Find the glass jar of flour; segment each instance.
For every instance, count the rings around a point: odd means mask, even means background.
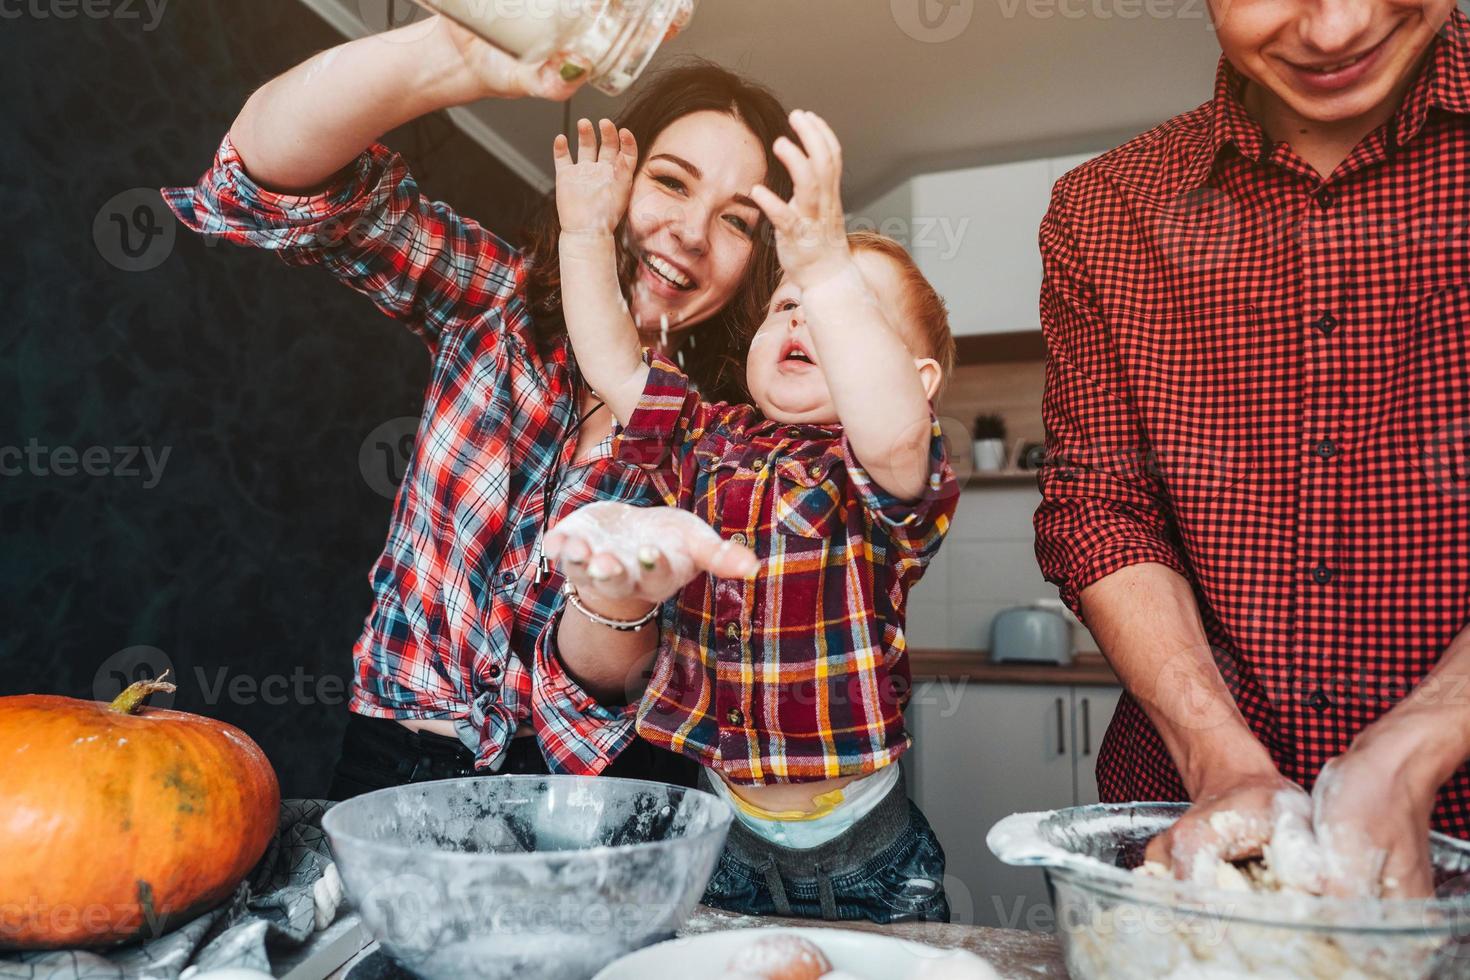
[[[637,79],[662,44],[685,28],[692,18],[697,0],[415,0],[419,5],[450,18],[516,58],[530,64],[543,64],[557,58],[573,58],[591,66],[590,84],[608,95],[620,95]]]

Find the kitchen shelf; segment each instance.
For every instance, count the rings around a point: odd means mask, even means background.
[[[973,472],[960,478],[963,489],[979,489],[999,487],[1035,486],[1037,481],[1037,471],[1020,469],[995,472]]]
[[[1121,683],[1100,653],[1077,653],[1070,665],[1015,663],[998,664],[991,662],[986,651],[947,649],[911,649],[908,654],[911,672],[915,679],[943,679],[981,684],[1048,684],[1064,686],[1087,686],[1110,687],[1117,686]]]

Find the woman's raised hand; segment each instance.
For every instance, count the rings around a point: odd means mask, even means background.
[[[637,507],[622,503],[603,501],[580,508],[548,532],[543,545],[545,556],[554,561],[585,600],[621,603],[635,599],[654,605],[670,599],[701,573],[726,578],[752,576],[760,565],[753,551],[723,538],[708,525],[688,512],[668,507]]]
[[[578,146],[575,161],[566,135],[557,135],[554,145],[557,205],[563,234],[611,236],[627,211],[638,160],[638,150],[635,136],[626,129],[620,131],[611,120],[603,119],[596,129],[589,119],[578,121]]]
[[[439,16],[438,20],[478,91],[479,98],[512,98],[534,97],[565,103],[589,80],[587,66],[574,62],[555,60],[543,65],[529,65],[507,54],[447,17]]]
[[[783,136],[773,144],[773,151],[793,177],[794,195],[787,203],[765,186],[756,186],[750,195],[770,220],[775,231],[779,257],[783,270],[803,291],[851,270],[852,258],[847,239],[846,220],[841,198],[842,148],[834,132],[820,116],[800,109],[791,114],[790,123],[804,145],[800,146]]]

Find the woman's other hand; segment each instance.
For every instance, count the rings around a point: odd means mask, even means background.
[[[568,101],[586,82],[589,76],[588,66],[575,62],[554,59],[543,65],[527,64],[504,52],[447,17],[437,18],[444,34],[449,40],[467,76],[473,83],[479,98],[498,98],[509,99],[531,97],[560,102]]]

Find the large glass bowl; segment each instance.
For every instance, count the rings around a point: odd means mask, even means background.
[[[1149,840],[1173,824],[1188,807],[1181,804],[1144,803],[1092,806],[1011,816],[992,828],[986,842],[1001,861],[1045,868],[1069,972],[1075,980],[1161,980],[1220,980],[1249,977],[1348,980],[1408,980],[1470,977],[1470,844],[1435,834],[1431,843],[1438,890],[1432,900],[1350,900],[1230,891],[1132,874]]]
[[[695,908],[707,885],[732,820],[731,807],[710,793],[636,780],[559,776],[491,776],[414,784],[372,792],[331,807],[322,820],[347,891],[370,934],[397,963],[421,977],[538,980],[585,980],[625,953],[671,937]]]

